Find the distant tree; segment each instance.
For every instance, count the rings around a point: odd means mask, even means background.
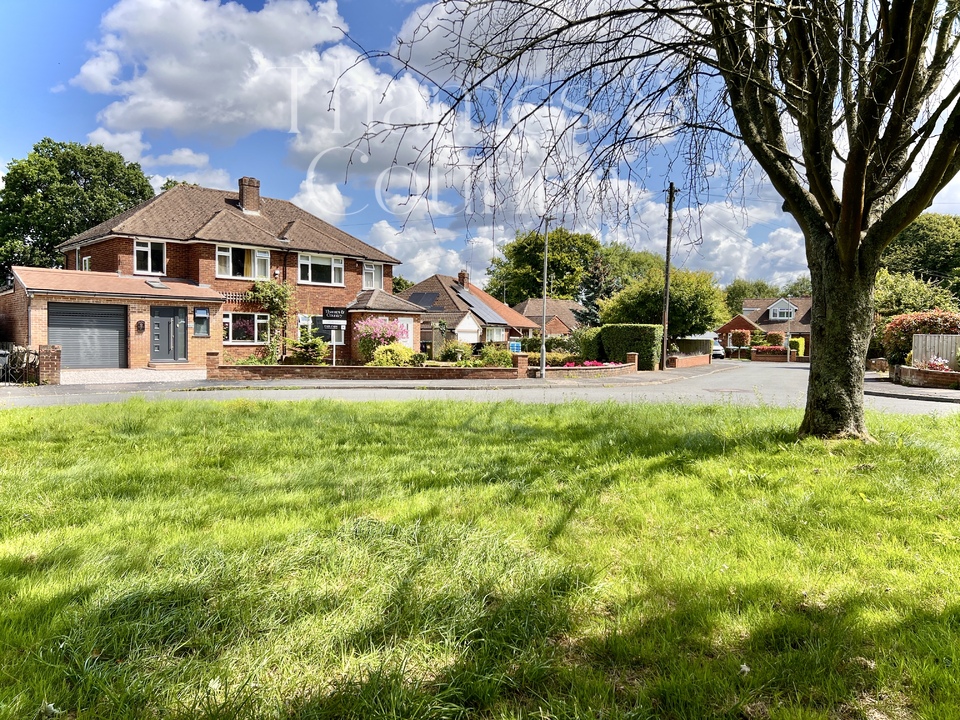
[[[393,294],[399,294],[416,284],[399,275],[395,275],[392,280],[393,286]]]
[[[956,295],[960,295],[960,216],[925,213],[894,238],[882,255],[881,261],[889,271],[899,273],[910,273],[920,279],[937,281],[949,288]]]
[[[668,332],[670,337],[676,338],[703,333],[716,327],[723,322],[726,312],[723,292],[716,283],[711,272],[680,269],[671,272],[671,279]],[[664,276],[661,270],[648,272],[643,278],[633,281],[610,299],[600,302],[601,323],[643,323],[658,324],[662,323]]]
[[[782,296],[787,297],[799,297],[812,295],[812,282],[809,275],[801,275],[794,280],[786,284],[781,291]]]
[[[644,277],[650,271],[663,271],[664,263],[664,257],[653,252],[642,250],[635,250],[622,243],[617,242],[602,246],[600,254],[604,262],[606,275],[613,284],[625,287],[630,281]]]
[[[517,233],[516,239],[503,247],[503,257],[494,258],[488,271],[488,280],[485,290],[511,307],[529,298],[542,297],[544,237],[540,232],[532,231],[525,233]],[[601,244],[591,235],[571,232],[563,228],[549,230],[548,269],[548,296],[557,299],[576,299],[580,296],[590,263],[594,256],[601,251]]]
[[[922,280],[909,273],[893,273],[881,268],[878,272],[875,296],[875,307],[878,317],[887,319],[896,315],[933,310],[956,311],[960,310],[960,303],[951,291],[935,282]]]
[[[119,153],[106,151],[102,146],[57,142],[46,137],[34,146],[27,158],[11,161],[4,179],[5,185],[0,192],[0,281],[8,276],[12,265],[55,267],[61,264],[62,258],[55,246],[74,236],[154,196],[154,192],[138,163],[127,163]]]
[[[736,278],[724,289],[724,294],[726,306],[732,317],[742,312],[744,298],[758,298],[779,297],[781,292],[779,287],[761,279],[751,280]]]
[[[609,266],[602,253],[596,253],[591,261],[582,284],[579,301],[584,308],[580,310],[572,310],[577,322],[586,327],[595,327],[600,325],[600,301],[605,300],[611,297],[623,287],[619,279],[613,276]]]
[[[163,192],[178,186],[183,185],[198,187],[197,183],[191,183],[186,181],[178,180],[172,177],[168,177],[161,186],[160,190]]]

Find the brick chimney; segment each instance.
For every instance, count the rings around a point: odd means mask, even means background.
[[[246,176],[239,179],[239,204],[242,210],[247,213],[260,213],[260,181],[255,178]]]
[[[469,283],[469,273],[465,270],[461,270],[458,274],[458,282],[462,287],[467,288]]]

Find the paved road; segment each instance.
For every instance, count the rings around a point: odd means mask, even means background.
[[[478,401],[511,400],[528,403],[548,403],[575,400],[594,402],[667,402],[804,407],[808,366],[717,361],[713,366],[590,380],[456,381],[281,381],[257,384],[223,383],[201,380],[139,382],[126,384],[70,385],[56,387],[0,388],[0,407],[33,406],[118,402],[137,396],[147,399],[212,400],[243,398],[269,400],[296,400],[326,398],[363,401],[368,400],[452,399]],[[917,414],[944,414],[960,412],[960,391],[916,391],[882,382],[872,374],[868,379],[865,403],[868,408],[881,411]]]

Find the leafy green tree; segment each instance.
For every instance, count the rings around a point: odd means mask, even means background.
[[[642,278],[650,271],[663,271],[664,263],[664,257],[653,252],[642,250],[634,250],[623,243],[615,242],[602,247],[600,253],[605,265],[605,272],[610,281],[621,288],[626,286],[631,280]]]
[[[8,277],[11,265],[55,267],[61,264],[62,257],[55,247],[74,236],[154,196],[154,192],[138,163],[127,163],[119,153],[106,151],[102,146],[57,142],[46,137],[34,146],[27,158],[9,162],[4,180],[5,185],[0,192],[0,279]]]
[[[809,275],[801,275],[794,280],[786,284],[782,289],[782,295],[785,297],[800,297],[812,295],[812,282]]]
[[[393,293],[398,294],[413,286],[415,283],[412,282],[399,275],[395,275],[392,279]]]
[[[723,292],[716,283],[712,273],[679,269],[671,272],[671,279],[668,334],[672,339],[702,333],[714,328],[723,322],[727,313]],[[664,283],[663,270],[648,272],[643,278],[633,281],[610,299],[599,303],[602,324],[621,323],[639,323],[660,324],[662,320]]]
[[[758,298],[779,297],[781,292],[779,287],[761,279],[751,280],[735,278],[724,290],[725,303],[731,317],[742,312],[743,300],[747,298]]]
[[[875,295],[875,307],[877,315],[881,318],[888,319],[896,315],[933,310],[954,311],[960,310],[960,305],[956,296],[948,289],[934,282],[920,279],[909,273],[895,273],[882,269],[878,271]]]
[[[889,271],[897,273],[910,273],[918,278],[942,283],[956,295],[960,295],[960,216],[925,213],[894,238],[882,255],[882,263]]]
[[[488,271],[488,279],[485,290],[508,305],[515,305],[529,298],[542,297],[544,237],[538,232],[532,231],[525,233],[517,233],[516,239],[504,246],[503,257],[494,258]],[[557,299],[576,299],[580,296],[589,267],[594,256],[601,251],[601,244],[591,234],[573,233],[563,228],[549,230],[548,271],[548,296]]]

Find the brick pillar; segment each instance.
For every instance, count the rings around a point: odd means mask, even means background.
[[[517,370],[517,375],[518,379],[523,379],[527,377],[527,373],[529,360],[527,354],[513,354],[513,365]]]
[[[206,375],[207,379],[219,379],[220,352],[212,351],[206,353]]]
[[[61,346],[57,345],[41,345],[38,349],[39,363],[38,380],[38,384],[43,385],[60,385],[61,361]]]
[[[638,370],[639,354],[634,352],[626,353],[626,363],[633,366],[634,370]]]

